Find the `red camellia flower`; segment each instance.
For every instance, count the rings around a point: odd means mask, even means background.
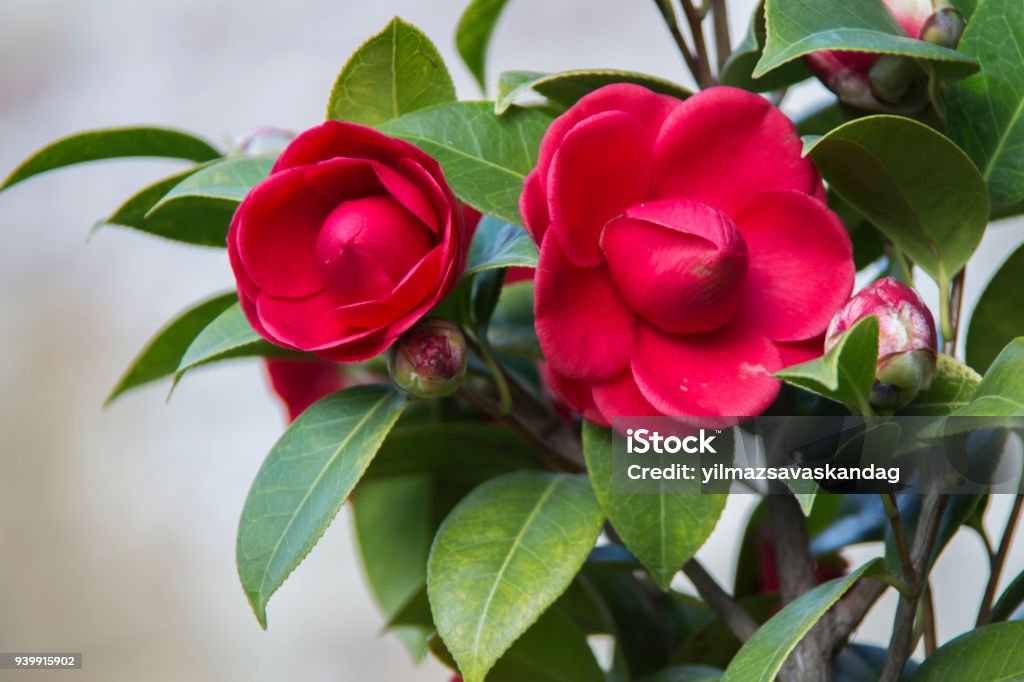
[[[282,153],[268,178],[252,190],[237,210],[228,235],[228,249],[243,308],[252,326],[268,341],[284,347],[312,351],[327,359],[346,362],[365,360],[382,352],[454,287],[463,268],[468,244],[462,213],[436,162],[417,147],[359,125],[329,121],[298,136]]]
[[[293,421],[310,406],[321,399],[352,384],[351,378],[346,374],[344,365],[319,359],[311,356],[307,358],[283,359],[265,359],[265,366],[273,389],[287,409],[289,421]]]
[[[617,415],[745,416],[761,413],[776,396],[780,383],[771,375],[784,366],[820,355],[825,326],[853,289],[852,245],[841,221],[826,207],[821,179],[809,160],[801,157],[801,141],[791,122],[762,97],[730,87],[711,88],[682,101],[632,85],[610,85],[585,97],[551,125],[541,145],[538,163],[526,180],[520,208],[527,227],[541,248],[535,294],[537,331],[554,389],[582,416],[604,425]]]

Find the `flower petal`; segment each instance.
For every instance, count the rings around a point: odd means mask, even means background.
[[[549,226],[550,220],[547,204],[547,199],[540,174],[535,168],[525,179],[519,202],[519,211],[528,232],[537,244],[541,244]]]
[[[546,363],[541,363],[539,367],[542,377],[549,388],[573,411],[585,419],[601,426],[609,426],[609,422],[604,417],[595,405],[591,389],[586,382],[577,381],[565,376],[554,370]]]
[[[304,166],[339,157],[347,157],[357,159],[369,159],[392,165],[405,156],[413,155],[417,158],[427,156],[422,151],[410,144],[383,134],[369,127],[347,122],[328,121],[302,133],[293,140],[278,158],[273,168],[272,173],[295,167]]]
[[[793,342],[776,342],[776,346],[781,357],[783,366],[787,367],[812,360],[822,356],[824,352],[824,335],[819,335],[812,338],[805,340]]]
[[[850,238],[838,217],[822,203],[804,194],[790,191],[766,193],[757,197],[736,213],[735,220],[747,244],[748,254],[747,286],[739,315],[775,341],[795,341],[817,336],[824,331],[833,315],[848,299],[852,290],[855,272]]]
[[[593,386],[593,399],[595,404],[607,421],[619,417],[662,416],[660,412],[653,406],[641,392],[631,372],[627,371],[614,380],[598,383]]]
[[[267,332],[279,343],[306,351],[316,351],[369,335],[373,331],[355,328],[347,324],[335,314],[336,303],[333,296],[324,291],[302,299],[280,298],[262,294],[256,299],[256,313]]]
[[[778,189],[791,189],[810,194],[817,185],[817,173],[810,160],[802,157],[802,142],[791,120],[761,96],[731,87],[715,87],[703,91],[684,101],[665,122],[654,149],[653,187],[655,198],[683,197],[696,199],[729,214],[760,192]]]
[[[548,239],[543,245],[535,280],[535,315],[538,337],[545,356],[553,369],[574,379],[593,381],[609,379],[618,375],[628,366],[633,338],[633,324],[635,317],[619,296],[606,269],[602,266],[583,269],[575,268],[561,252],[558,241]]]
[[[632,363],[633,374],[642,393],[659,412],[673,416],[752,416],[762,413],[777,395],[781,383],[771,375],[782,367],[781,358],[773,343],[758,331],[739,323],[734,322],[708,334],[677,336],[667,335],[646,324],[638,325]]]

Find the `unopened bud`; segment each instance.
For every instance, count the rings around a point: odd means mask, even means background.
[[[925,81],[925,74],[913,59],[895,55],[880,55],[869,71],[869,80],[872,93],[879,101],[893,105],[904,105],[911,104],[907,99],[914,98],[913,104],[923,104],[927,96],[927,89],[915,86]]]
[[[234,145],[240,155],[250,156],[255,155],[279,155],[297,135],[293,131],[272,127],[263,127],[252,131],[236,139]]]
[[[894,409],[907,404],[922,391],[929,387],[934,376],[938,349],[934,320],[930,311],[914,290],[892,278],[885,278],[870,285],[853,297],[833,318],[827,331],[825,345],[826,351],[835,346],[846,331],[863,318],[872,315],[877,317],[879,324],[879,352],[870,404],[879,409]]]
[[[952,8],[945,8],[937,11],[930,16],[922,29],[921,40],[948,48],[955,48],[958,44],[966,25],[964,17],[956,10]]]
[[[450,395],[458,389],[465,374],[467,363],[466,340],[459,326],[440,318],[429,317],[422,320],[400,337],[390,350],[388,356],[388,369],[395,386],[416,397],[435,398]]]

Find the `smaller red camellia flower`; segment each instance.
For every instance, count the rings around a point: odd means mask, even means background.
[[[361,361],[380,354],[454,287],[464,267],[468,241],[462,213],[436,161],[416,147],[363,126],[331,120],[298,136],[281,154],[268,179],[256,186],[237,209],[228,236],[228,250],[243,310],[255,330],[269,341],[283,347],[314,352],[326,359],[343,362]]]
[[[551,125],[542,142],[537,165],[526,179],[520,205],[525,224],[541,248],[535,286],[536,327],[551,387],[581,416],[605,426],[616,416],[736,417],[760,414],[777,395],[780,382],[771,375],[780,368],[821,355],[824,328],[853,288],[852,244],[841,222],[825,203],[820,175],[801,153],[801,140],[790,120],[761,96],[733,88],[713,87],[682,101],[634,85],[610,85],[586,96]]]
[[[819,51],[806,56],[805,61],[816,76],[846,104],[866,110],[889,110],[896,105],[906,104],[912,108],[924,103],[927,98],[923,73],[910,59],[894,55],[880,55],[868,52],[836,51]],[[951,7],[934,10],[932,0],[883,0],[886,6],[902,29],[909,37],[948,47],[955,47],[964,28],[964,21],[961,15]]]
[[[350,385],[352,381],[345,370],[345,365],[319,359],[311,356],[307,358],[265,359],[265,366],[273,389],[287,409],[289,421],[293,421],[310,406],[321,399]]]
[[[835,346],[846,332],[862,318],[872,315],[877,317],[879,324],[879,351],[871,402],[876,408],[891,409],[905,405],[931,384],[936,368],[938,346],[934,318],[915,290],[892,278],[885,278],[877,281],[860,291],[835,315],[828,328],[825,344],[827,350]]]

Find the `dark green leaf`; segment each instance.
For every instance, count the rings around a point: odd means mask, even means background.
[[[864,217],[834,191],[828,191],[828,206],[839,216],[850,235],[854,250],[854,261],[857,271],[862,270],[875,262],[884,255],[884,243],[880,232]]]
[[[186,200],[201,200],[218,201],[235,205],[242,201],[255,186],[267,178],[275,160],[269,157],[250,156],[229,158],[209,165],[187,176],[176,185],[158,202],[152,207],[146,217],[159,216],[164,210]]]
[[[847,0],[766,0],[767,39],[763,55],[753,72],[754,78],[759,77],[801,56],[820,50],[842,50],[901,55],[929,61],[949,77],[963,77],[977,69],[977,62],[968,55],[907,36],[881,0],[861,0],[854,4]]]
[[[370,38],[352,54],[336,80],[328,106],[327,118],[375,126],[412,111],[455,100],[455,89],[443,59],[432,42],[420,30],[396,17],[379,33]]]
[[[848,575],[824,583],[802,595],[785,607],[756,632],[742,647],[727,668],[721,682],[771,682],[776,676],[786,659],[800,641],[829,608],[860,578],[874,575],[882,570],[883,562],[878,558],[863,565]]]
[[[501,117],[496,116],[489,102],[459,102],[434,107],[403,116],[382,126],[383,132],[402,138],[419,146],[438,160],[450,185],[459,198],[482,212],[516,225],[522,224],[518,209],[518,200],[526,174],[533,168],[541,139],[551,121],[549,116],[538,111],[514,107]]]
[[[1020,286],[1021,276],[1024,271],[1024,246],[1020,246],[1002,265],[989,282],[973,310],[967,337],[966,354],[969,364],[981,372],[986,371],[1004,346],[1024,332],[1024,294]]]
[[[72,135],[54,142],[37,152],[15,169],[0,186],[0,191],[35,175],[75,164],[107,159],[131,157],[158,157],[173,158],[199,162],[209,161],[220,156],[220,152],[209,143],[188,133],[176,130],[152,127],[132,127],[89,131]]]
[[[901,415],[944,416],[968,404],[982,379],[974,370],[948,355],[938,354],[936,373],[930,387],[918,395],[911,404],[899,410]]]
[[[174,373],[176,384],[186,372],[198,366],[224,359],[243,357],[287,354],[285,350],[277,347],[263,340],[249,324],[238,302],[227,308],[214,319],[196,336],[183,355]]]
[[[793,61],[778,69],[755,79],[752,74],[762,56],[766,33],[764,13],[764,2],[760,2],[755,8],[748,30],[743,40],[735,49],[724,66],[720,78],[723,85],[728,85],[755,92],[766,92],[791,86],[810,77],[810,72],[801,60]]]
[[[876,317],[870,315],[856,323],[830,351],[820,358],[786,368],[776,373],[775,376],[789,383],[845,404],[857,413],[870,414],[869,402],[878,354],[878,322]]]
[[[476,229],[471,246],[464,276],[471,275],[484,270],[497,268],[520,267],[535,268],[538,260],[538,250],[530,235],[521,227],[504,223],[488,216],[484,216]]]
[[[1024,571],[1022,571],[1010,583],[992,607],[989,617],[989,622],[997,622],[1009,620],[1017,613],[1024,601]]]
[[[482,90],[486,90],[486,64],[487,54],[492,35],[502,12],[509,0],[472,0],[460,18],[456,30],[456,46],[460,55]]]
[[[664,490],[659,494],[627,494],[613,492],[613,475],[625,475],[614,470],[611,431],[585,422],[583,430],[583,441],[587,467],[599,503],[625,545],[643,562],[661,589],[667,590],[673,578],[685,562],[691,559],[711,534],[724,508],[727,496],[723,494],[682,494],[677,490]]]
[[[499,79],[495,108],[497,114],[503,114],[516,100],[532,90],[561,105],[570,106],[586,95],[602,87],[616,83],[629,83],[639,85],[658,93],[670,95],[682,99],[689,97],[692,93],[681,85],[653,76],[634,72],[610,70],[575,70],[551,74],[538,72],[515,71],[502,73]]]
[[[604,519],[585,476],[523,472],[502,476],[479,487],[458,504],[439,529],[431,553],[428,572],[428,591],[437,629],[468,682],[482,682],[488,671],[522,633],[563,593],[581,567],[601,530]]]
[[[534,287],[532,281],[523,281],[504,285],[487,331],[489,344],[497,351],[537,360],[543,360],[535,328],[534,317]]]
[[[974,165],[955,144],[928,126],[904,117],[881,115],[858,119],[837,128],[812,144],[809,153],[832,189],[867,218],[940,284],[948,282],[968,260],[980,241],[988,222],[989,202],[984,182]]]
[[[976,58],[981,64],[981,72],[962,82],[952,85],[947,96],[947,118],[950,135],[970,156],[981,170],[988,184],[993,201],[1003,204],[1014,204],[1024,199],[1024,4],[1017,0],[985,0],[978,7],[964,33],[958,49],[963,53]]]
[[[164,238],[202,246],[225,247],[228,230],[238,202],[200,197],[183,197],[150,216],[150,212],[159,201],[186,178],[196,172],[199,167],[157,182],[142,190],[130,198],[109,217],[100,221],[94,226],[91,234],[106,226],[120,226],[134,229]]]
[[[237,293],[229,292],[209,299],[182,313],[153,337],[148,344],[133,361],[106,400],[107,405],[126,391],[158,380],[173,375],[177,369],[183,356],[196,337],[215,319],[228,308],[237,303]]]
[[[718,682],[723,674],[722,670],[701,665],[688,665],[684,666],[676,666],[662,671],[650,677],[644,678],[643,682]]]
[[[243,509],[238,532],[237,561],[241,582],[259,623],[266,628],[266,606],[271,596],[314,546],[360,479],[405,406],[405,397],[391,386],[358,386],[332,395],[313,405],[296,420],[274,446],[261,467],[251,488]]]
[[[585,633],[557,606],[547,611],[520,637],[487,675],[487,682],[581,682],[604,682],[604,675],[587,641]]]
[[[953,412],[953,416],[1000,417],[1019,417],[1024,414],[1024,337],[1018,337],[1009,343],[995,359],[983,378],[969,403]]]
[[[985,626],[971,631],[948,642],[934,651],[924,662],[911,679],[915,682],[1005,682],[1024,679],[1024,622],[1014,621]]]

